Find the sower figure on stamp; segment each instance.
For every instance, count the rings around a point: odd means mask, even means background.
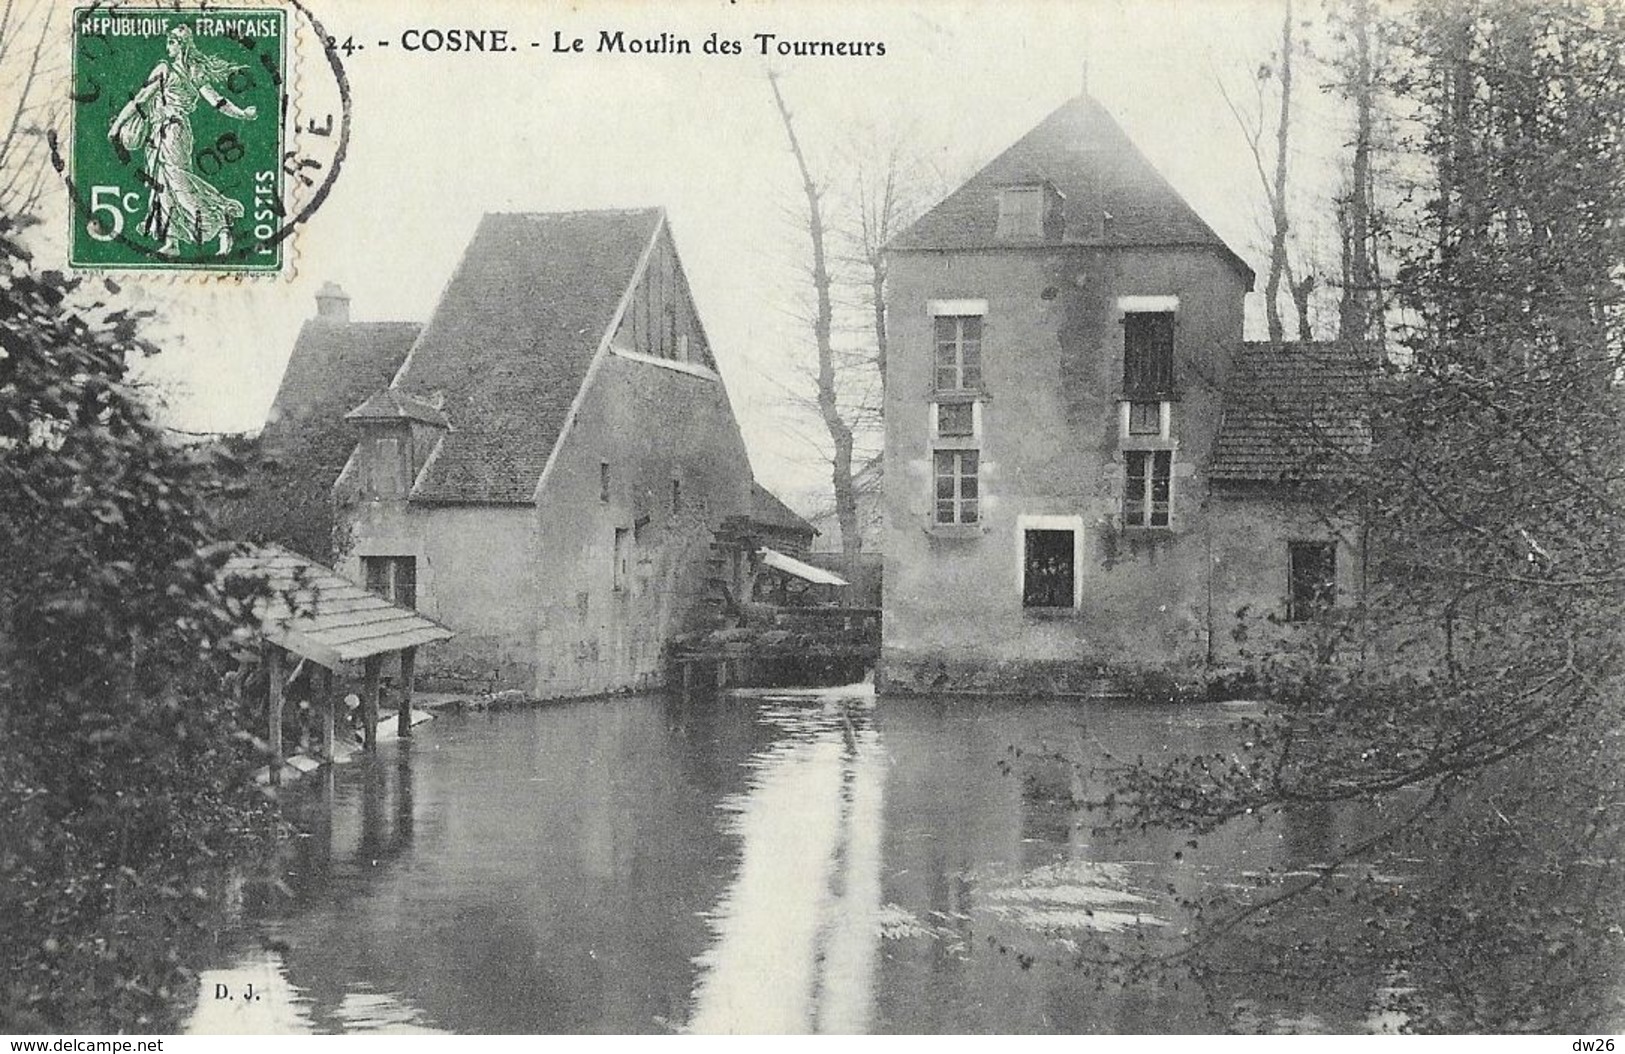
[[[161,243],[160,252],[173,255],[183,240],[201,247],[219,239],[218,255],[226,255],[231,249],[230,223],[244,215],[244,204],[226,196],[192,169],[194,142],[190,117],[200,97],[219,112],[236,120],[255,120],[256,107],[239,107],[222,96],[216,86],[242,67],[200,52],[189,26],[178,26],[169,33],[167,43],[168,62],[160,62],[134,97],[122,109],[109,128],[109,139],[126,152],[144,148],[146,181],[150,190],[148,210],[139,232]]]

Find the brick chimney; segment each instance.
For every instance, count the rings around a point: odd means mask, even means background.
[[[317,319],[337,323],[348,323],[350,298],[335,282],[327,281],[316,294],[317,310]]]

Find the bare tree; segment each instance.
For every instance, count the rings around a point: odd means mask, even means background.
[[[1284,0],[1279,54],[1274,66],[1263,64],[1255,72],[1255,118],[1246,116],[1220,77],[1214,77],[1222,97],[1247,142],[1270,215],[1270,257],[1264,293],[1269,340],[1279,343],[1286,338],[1280,307],[1280,292],[1284,282],[1296,311],[1298,340],[1312,341],[1310,301],[1317,283],[1312,270],[1299,278],[1291,260],[1288,196],[1295,42],[1293,1]],[[1267,163],[1264,142],[1265,85],[1275,79],[1279,84],[1274,136],[1273,166]]]
[[[816,351],[816,405],[832,443],[831,476],[837,519],[841,529],[843,554],[850,557],[862,550],[852,476],[854,438],[852,427],[842,414],[837,390],[836,359],[832,337],[834,321],[833,284],[826,245],[826,226],[823,190],[814,178],[796,132],[792,114],[783,97],[776,73],[768,72],[770,87],[800,174],[807,207],[806,228],[810,242],[812,264],[810,274],[814,295],[814,313],[811,319]]]
[[[0,9],[0,95],[10,100],[0,118],[0,215],[8,217],[29,216],[35,211],[48,176],[46,133],[60,110],[61,100],[40,90],[54,78],[55,67],[47,62],[47,45],[53,38],[58,6],[50,0],[38,0],[31,4],[19,4],[17,0],[5,0]]]
[[[1275,166],[1272,187],[1269,193],[1273,227],[1269,269],[1266,285],[1266,310],[1270,341],[1278,343],[1283,340],[1283,328],[1279,304],[1279,294],[1283,275],[1287,267],[1287,241],[1289,225],[1286,201],[1288,170],[1288,144],[1291,119],[1293,24],[1293,0],[1285,0],[1282,22],[1279,68],[1280,97],[1276,136]]]
[[[1355,129],[1347,191],[1339,201],[1337,210],[1341,248],[1342,286],[1339,308],[1339,337],[1357,342],[1366,340],[1372,320],[1376,270],[1373,260],[1372,204],[1373,186],[1371,164],[1375,86],[1373,72],[1371,32],[1374,18],[1370,0],[1354,0],[1348,11],[1353,46],[1347,62],[1351,65],[1345,91],[1355,111]]]

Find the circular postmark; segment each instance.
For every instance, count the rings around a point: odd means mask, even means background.
[[[352,115],[349,82],[334,43],[302,0],[144,4],[114,1],[77,8],[72,15],[71,129],[64,143],[54,130],[48,135],[52,161],[63,179],[71,201],[70,262],[75,268],[285,274],[294,233],[325,201],[347,154]]]

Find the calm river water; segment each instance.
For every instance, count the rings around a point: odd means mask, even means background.
[[[191,1031],[704,1032],[1213,1032],[1241,1026],[1295,1030],[1379,1028],[1380,978],[1357,991],[1289,993],[1287,1000],[1220,998],[1177,975],[1121,985],[1072,961],[1090,936],[1150,946],[1177,938],[1187,923],[1176,898],[1217,882],[1242,883],[1323,861],[1348,818],[1319,814],[1243,826],[1192,850],[1175,834],[1100,844],[1070,800],[1096,791],[1080,771],[1045,756],[1058,751],[1082,760],[1223,748],[1245,707],[1141,708],[956,700],[884,700],[861,689],[713,698],[631,697],[520,711],[445,714],[377,755],[318,773],[289,793],[289,810],[307,833],[290,844],[280,883],[247,883],[236,922],[222,931],[215,967],[204,973]]]

